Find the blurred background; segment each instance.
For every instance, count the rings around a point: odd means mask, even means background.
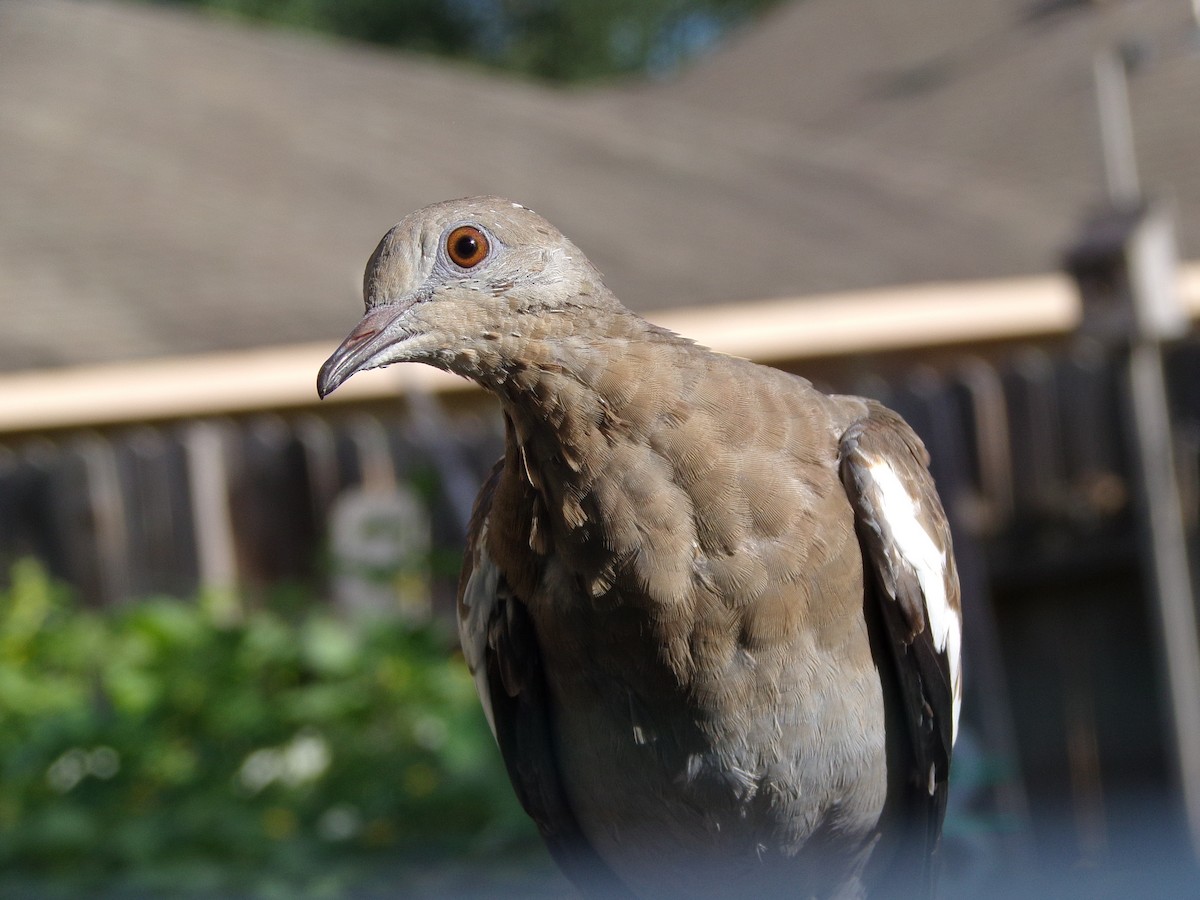
[[[452,634],[451,612],[466,518],[483,473],[502,448],[497,409],[468,384],[413,366],[362,375],[318,406],[316,369],[359,317],[361,269],[380,235],[411,209],[474,192],[508,195],[542,212],[588,253],[626,304],[713,347],[807,374],[825,387],[877,396],[900,410],[925,437],[956,533],[966,612],[966,696],[945,835],[943,896],[1200,897],[1200,661],[1194,583],[1200,498],[1200,250],[1200,31],[1188,0],[229,0],[163,3],[105,0],[1,0],[0,10],[0,896],[570,897],[513,799]]]

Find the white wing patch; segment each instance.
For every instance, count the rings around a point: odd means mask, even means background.
[[[868,469],[879,491],[882,502],[877,514],[886,522],[897,545],[900,555],[916,574],[924,597],[928,626],[936,649],[946,654],[950,672],[953,705],[952,716],[952,742],[956,740],[961,702],[961,615],[949,605],[945,578],[947,566],[946,552],[938,547],[919,519],[919,506],[887,460],[877,458],[870,462]]]
[[[485,521],[475,545],[476,550],[471,573],[460,601],[462,609],[459,618],[458,627],[461,647],[470,672],[473,676],[479,698],[494,737],[496,730],[487,677],[486,660],[489,621],[497,600],[500,574],[498,567],[491,561],[486,552],[487,523]]]

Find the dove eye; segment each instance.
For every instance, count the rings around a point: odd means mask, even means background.
[[[458,266],[465,269],[473,268],[485,259],[489,251],[489,243],[487,238],[481,230],[475,227],[465,225],[456,228],[449,233],[446,240],[446,252],[450,259]]]

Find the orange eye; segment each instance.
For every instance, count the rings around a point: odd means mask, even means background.
[[[455,264],[463,268],[472,268],[482,262],[489,253],[489,243],[485,235],[476,227],[464,225],[456,228],[448,235],[446,242],[446,250],[449,257]]]

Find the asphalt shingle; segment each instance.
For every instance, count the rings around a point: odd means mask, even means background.
[[[860,1],[807,0],[781,9],[672,83],[563,91],[313,36],[253,27],[172,9],[108,1],[8,0],[0,11],[0,367],[7,370],[334,339],[356,318],[364,250],[406,212],[434,200],[485,192],[513,196],[551,217],[601,267],[613,289],[637,310],[1049,270],[1101,185],[1089,63],[1097,35],[1136,32],[1182,39],[1187,24],[1182,6],[1158,0],[1081,7],[1031,19],[1027,4],[969,3],[923,0],[911,22]],[[1184,256],[1200,256],[1200,170],[1191,163],[1200,135],[1193,99],[1200,93],[1200,57],[1175,54],[1134,80],[1133,101],[1146,184],[1177,195]]]

